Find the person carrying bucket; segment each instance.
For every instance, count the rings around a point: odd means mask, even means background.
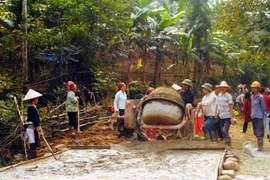
[[[36,107],[36,106],[38,102],[38,97],[42,96],[43,95],[31,89],[27,92],[27,93],[23,100],[24,101],[30,100],[30,104],[28,107],[27,112],[27,116],[26,120],[24,124],[24,128],[26,129],[27,135],[28,136],[27,141],[29,145],[30,149],[29,150],[29,159],[33,159],[37,157],[37,150],[39,146],[40,148],[40,137],[45,135],[41,127],[39,113]]]
[[[214,132],[213,134],[212,128],[216,120],[215,121],[216,105],[216,98],[212,92],[212,85],[208,83],[206,83],[202,85],[202,91],[204,95],[201,102],[198,105],[198,111],[202,110],[204,117],[204,122],[202,128],[204,132],[205,138],[205,140],[216,141],[216,136]]]

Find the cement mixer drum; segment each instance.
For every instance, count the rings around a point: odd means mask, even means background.
[[[145,99],[146,100],[142,103],[142,107],[141,122],[142,120],[145,124],[154,125],[175,125],[180,124],[182,120],[184,115],[184,109],[185,105],[179,94],[176,90],[171,87],[160,87],[156,89]]]

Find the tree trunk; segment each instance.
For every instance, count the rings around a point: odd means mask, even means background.
[[[186,59],[185,63],[186,69],[186,78],[189,78],[190,73],[189,70],[190,72],[189,67],[190,69],[189,64],[189,55],[186,55]]]
[[[204,52],[204,72],[208,77],[210,73],[211,64],[210,63],[210,55],[208,50],[205,54]]]
[[[147,60],[146,62],[147,50],[147,45],[145,45],[144,48],[143,56],[142,60],[143,66],[143,83],[145,86],[146,82],[146,64]]]
[[[159,62],[160,64],[162,57],[161,59],[161,54],[159,49],[157,46],[156,53],[156,60],[155,64],[154,79],[154,85],[156,86],[160,81],[160,75]]]
[[[22,0],[22,35],[23,33],[22,47],[21,52],[22,50],[22,70],[23,76],[24,76],[26,81],[30,80],[29,79],[29,66],[27,54],[27,42],[26,38],[27,34],[27,0]]]
[[[193,75],[192,79],[193,83],[197,82],[197,78],[198,74],[197,76],[199,70],[197,69],[199,69],[198,64],[195,60],[194,62]]]

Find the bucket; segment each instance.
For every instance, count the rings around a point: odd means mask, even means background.
[[[146,129],[146,134],[149,138],[154,139],[156,139],[156,129],[150,128],[148,129]]]
[[[203,117],[199,116],[201,117],[197,117],[197,121],[195,121],[195,126],[196,134],[204,134],[203,129],[202,131],[203,121]]]

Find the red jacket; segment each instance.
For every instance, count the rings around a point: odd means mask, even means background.
[[[244,122],[249,122],[253,121],[251,119],[251,100],[250,98],[248,99],[244,99],[243,108],[243,113],[242,113],[244,117]]]
[[[266,106],[266,111],[265,109],[266,112],[270,111],[270,96],[266,94],[262,94],[264,98]]]

